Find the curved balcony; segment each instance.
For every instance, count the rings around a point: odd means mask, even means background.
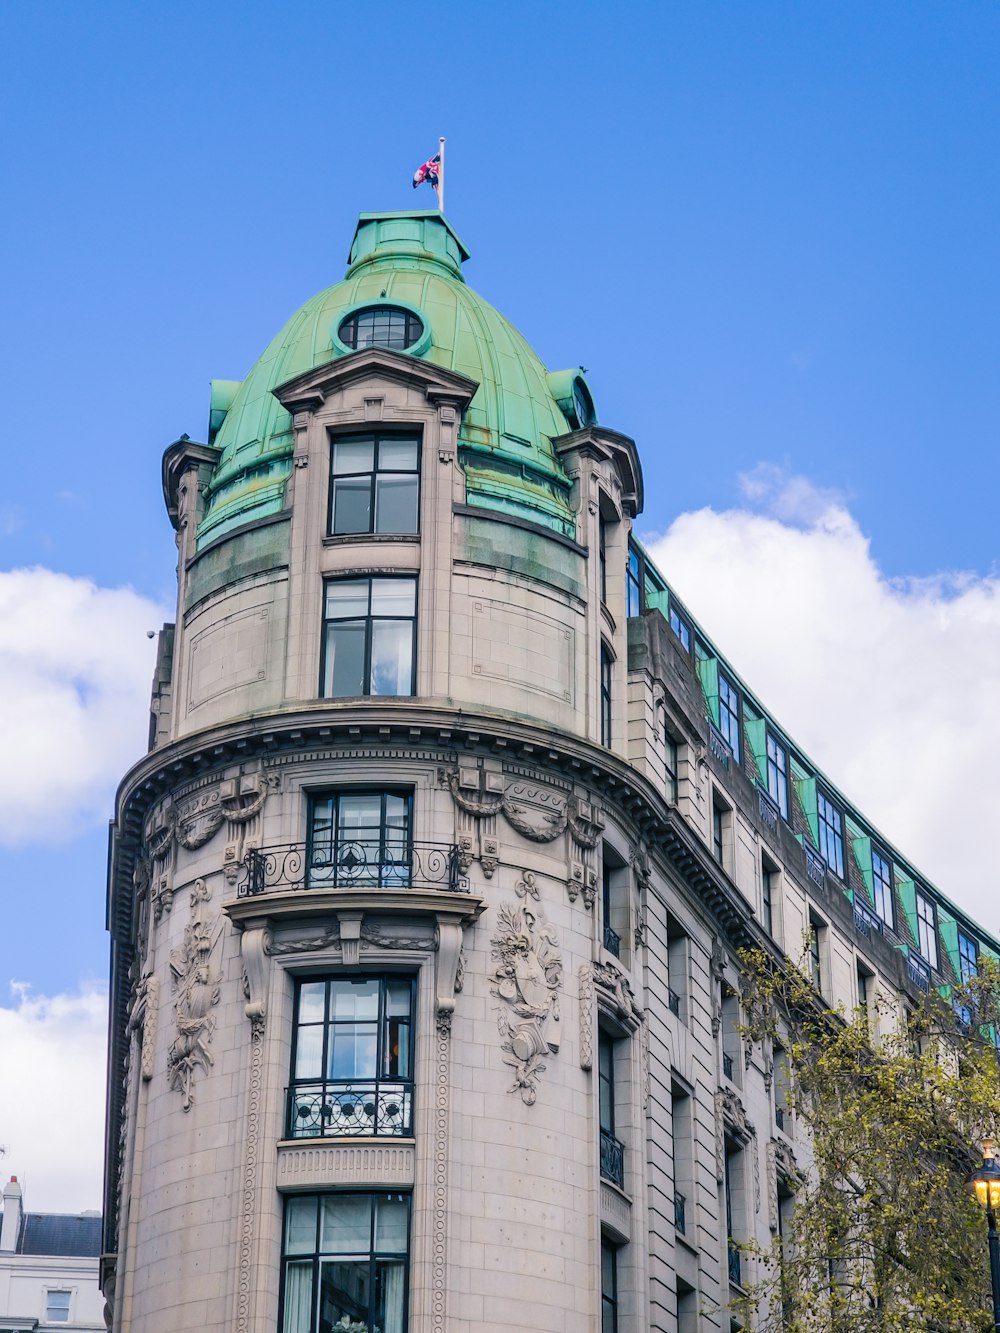
[[[406,1136],[412,1134],[412,1082],[406,1080],[315,1081],[293,1085],[287,1090],[286,1135],[289,1139],[321,1137]]]
[[[411,842],[404,846],[391,845],[375,840],[342,842],[335,849],[314,847],[305,842],[248,849],[244,861],[244,874],[236,889],[240,898],[287,890],[388,890],[429,889],[457,893],[469,893],[469,881],[462,872],[458,847],[453,844]]]

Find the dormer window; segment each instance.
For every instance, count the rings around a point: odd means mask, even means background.
[[[401,351],[408,349],[418,342],[424,331],[422,322],[415,314],[402,308],[393,306],[376,306],[352,312],[338,327],[338,337],[344,345],[354,350],[370,347],[378,347]]]

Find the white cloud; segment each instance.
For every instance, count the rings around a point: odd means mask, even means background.
[[[3,737],[4,764],[0,765],[0,844],[70,837],[88,824],[109,816],[114,788],[125,769],[144,753],[154,649],[145,632],[160,627],[163,609],[129,589],[104,589],[85,579],[36,568],[0,573],[0,733]]]
[[[945,572],[931,578],[888,579],[873,560],[867,540],[840,498],[767,464],[742,479],[744,497],[756,507],[719,512],[708,509],[678,517],[662,537],[649,542],[650,552],[681,599],[753,692],[827,776],[937,887],[994,934],[1000,934],[994,830],[1000,805],[1000,687],[1000,579]]]
[[[0,1142],[7,1151],[3,1161],[4,1180],[16,1174],[24,1189],[24,1207],[29,1211],[77,1212],[102,1207],[103,1132],[107,1015],[107,994],[98,988],[84,988],[75,994],[32,996],[27,986],[11,985],[13,1007],[0,1007],[0,1050],[3,1054],[3,1076],[0,1080]]]

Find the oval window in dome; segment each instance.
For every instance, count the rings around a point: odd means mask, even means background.
[[[596,416],[592,398],[586,385],[582,379],[576,378],[573,383],[572,400],[577,427],[581,429],[596,423]]]
[[[339,326],[338,337],[343,344],[355,350],[371,347],[378,347],[402,351],[414,345],[423,335],[423,324],[416,315],[402,308],[391,306],[376,306],[353,312]]]

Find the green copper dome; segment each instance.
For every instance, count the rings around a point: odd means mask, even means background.
[[[550,374],[511,323],[465,284],[460,267],[469,254],[444,218],[437,212],[360,215],[345,279],[308,301],[277,334],[243,382],[213,381],[212,416],[213,443],[222,451],[210,483],[208,506],[198,534],[199,547],[242,524],[281,511],[293,448],[291,416],[272,393],[278,385],[352,351],[337,335],[347,315],[363,306],[391,306],[418,316],[424,332],[407,350],[432,363],[468,376],[480,385],[464,417],[459,443],[469,503],[511,512],[571,535],[576,524],[569,503],[569,483],[550,442],[577,425],[569,383],[583,383],[582,371]],[[576,402],[591,402],[587,391]]]

